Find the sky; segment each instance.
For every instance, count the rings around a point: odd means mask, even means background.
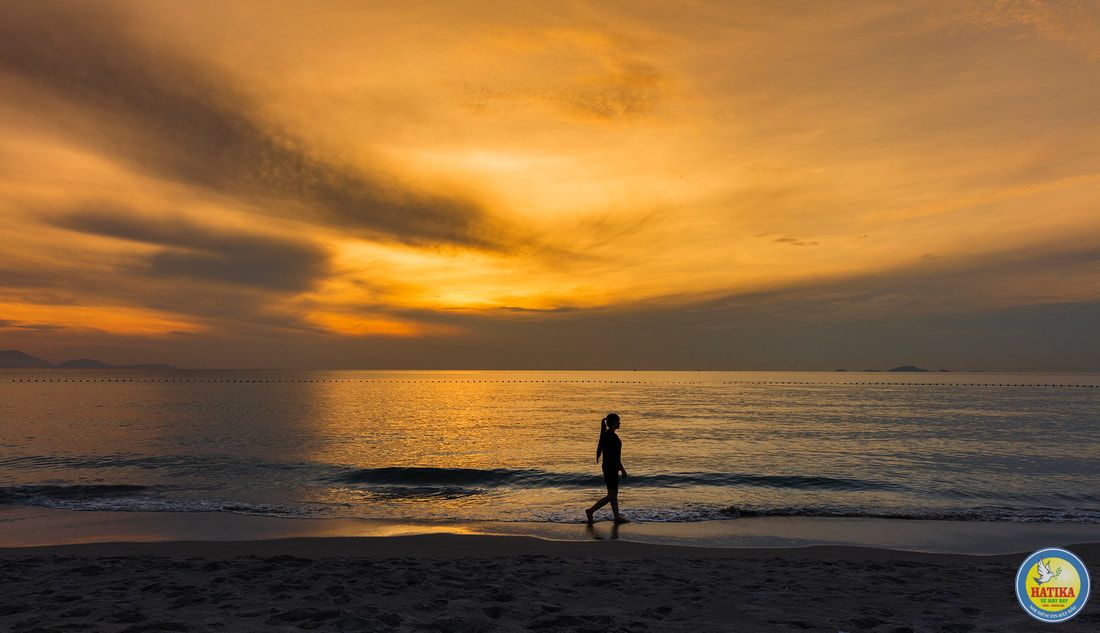
[[[28,2],[0,0],[0,349],[15,348],[54,361],[87,356],[113,363],[163,362],[187,367],[626,369],[858,369],[913,363],[935,369],[1100,370],[1100,7],[1084,1],[894,2],[399,2]]]

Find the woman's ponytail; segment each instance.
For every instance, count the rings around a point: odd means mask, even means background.
[[[600,427],[600,434],[596,452],[596,460],[598,463],[603,452],[605,436],[608,429],[607,424],[607,419],[606,417],[601,420]]]

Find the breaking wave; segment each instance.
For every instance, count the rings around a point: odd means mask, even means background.
[[[279,517],[294,517],[324,516],[330,509],[328,505],[317,504],[291,503],[257,503],[232,500],[171,498],[165,495],[166,487],[118,484],[114,485],[84,484],[32,484],[0,487],[0,505],[15,505],[40,507],[65,510],[119,512],[220,512]]]
[[[647,522],[691,522],[748,519],[766,517],[839,518],[951,521],[1100,524],[1100,509],[1094,508],[1063,509],[1059,508],[1030,508],[1026,509],[995,506],[956,508],[861,508],[846,506],[762,506],[744,507],[697,504],[671,508],[630,508],[627,513],[632,520]],[[539,517],[543,521],[559,523],[578,523],[582,520],[575,511],[549,514]]]
[[[483,469],[415,467],[384,467],[350,471],[332,478],[332,482],[361,485],[406,486],[453,486],[493,488],[597,488],[604,485],[600,474],[551,472],[537,469]],[[693,486],[746,486],[819,490],[899,490],[901,486],[884,482],[820,476],[775,475],[711,472],[682,472],[634,476],[628,478],[630,487],[654,487],[671,488]]]
[[[0,507],[17,505],[83,511],[138,512],[216,512],[290,518],[355,517],[371,507],[370,503],[258,502],[211,498],[185,498],[172,495],[180,492],[169,487],[125,484],[29,484],[0,487]],[[1100,524],[1100,507],[1061,508],[992,506],[919,508],[915,507],[861,507],[845,505],[755,505],[725,506],[699,503],[670,507],[630,507],[627,512],[633,520],[645,522],[689,522],[739,520],[770,517],[842,518],[1037,523]],[[354,470],[355,482],[372,484],[362,491],[371,499],[380,501],[423,502],[461,499],[485,493],[492,486],[514,485],[518,481],[535,481],[537,485],[560,485],[583,478],[584,485],[592,485],[585,476],[528,471],[452,469],[397,469]],[[573,523],[581,521],[580,513],[575,509],[513,516],[513,520]],[[682,481],[671,475],[649,475],[648,479],[663,478]],[[493,517],[477,517],[475,512],[468,520],[500,520]],[[679,474],[693,482],[696,474]]]

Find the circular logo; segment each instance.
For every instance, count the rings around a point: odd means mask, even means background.
[[[1031,554],[1019,568],[1016,578],[1016,594],[1021,605],[1027,613],[1036,619],[1045,622],[1059,622],[1067,620],[1077,614],[1084,606],[1089,596],[1090,580],[1085,564],[1073,553],[1061,548],[1045,548]]]

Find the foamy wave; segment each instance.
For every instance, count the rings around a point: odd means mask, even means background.
[[[39,500],[66,501],[78,502],[98,498],[118,498],[149,493],[155,489],[153,487],[138,485],[120,484],[28,484],[14,486],[0,487],[0,504],[26,504],[31,501]]]
[[[602,476],[597,473],[569,473],[553,472],[536,469],[488,469],[409,467],[385,467],[354,470],[332,478],[333,482],[357,485],[414,486],[422,487],[445,486],[492,488],[500,487],[525,488],[600,488],[603,484]],[[738,486],[745,486],[821,490],[887,490],[902,489],[897,485],[878,481],[810,475],[766,475],[720,472],[672,472],[628,477],[627,481],[631,487]]]
[[[20,505],[79,511],[138,512],[180,512],[184,513],[217,512],[293,518],[316,516],[324,516],[330,512],[330,506],[300,503],[293,504],[244,502],[232,500],[206,499],[175,499],[162,496],[166,488],[157,486],[76,484],[66,485],[34,484],[16,486],[0,487],[0,505]]]
[[[174,512],[189,513],[216,512],[290,518],[370,517],[378,506],[371,501],[406,503],[458,500],[484,493],[482,489],[456,486],[381,485],[367,488],[363,503],[259,502],[212,498],[187,498],[180,496],[181,491],[167,487],[124,484],[29,484],[0,487],[0,505],[20,505],[79,511],[136,512]],[[1100,524],[1100,507],[1072,507],[1068,508],[988,506],[958,507],[862,507],[843,505],[768,506],[762,505],[726,506],[698,503],[667,507],[629,507],[624,510],[631,519],[646,522],[685,522],[739,520],[766,517],[806,517],[1040,523]],[[508,521],[574,523],[583,521],[583,511],[571,508],[508,516]],[[406,506],[405,517],[394,517],[392,504],[384,513],[387,518],[417,519],[432,513]],[[467,520],[501,520],[495,515],[479,516],[474,505],[463,514]],[[197,490],[184,491],[193,495]]]
[[[1059,509],[1055,508],[1029,508],[1025,509],[1005,507],[938,508],[861,508],[842,506],[760,506],[728,507],[700,504],[689,505],[671,508],[625,508],[623,513],[633,520],[647,522],[691,522],[747,519],[765,517],[852,518],[915,520],[1047,523],[1100,524],[1100,509],[1090,508]],[[578,523],[584,520],[583,513],[575,511],[540,514],[538,520],[557,523]]]

